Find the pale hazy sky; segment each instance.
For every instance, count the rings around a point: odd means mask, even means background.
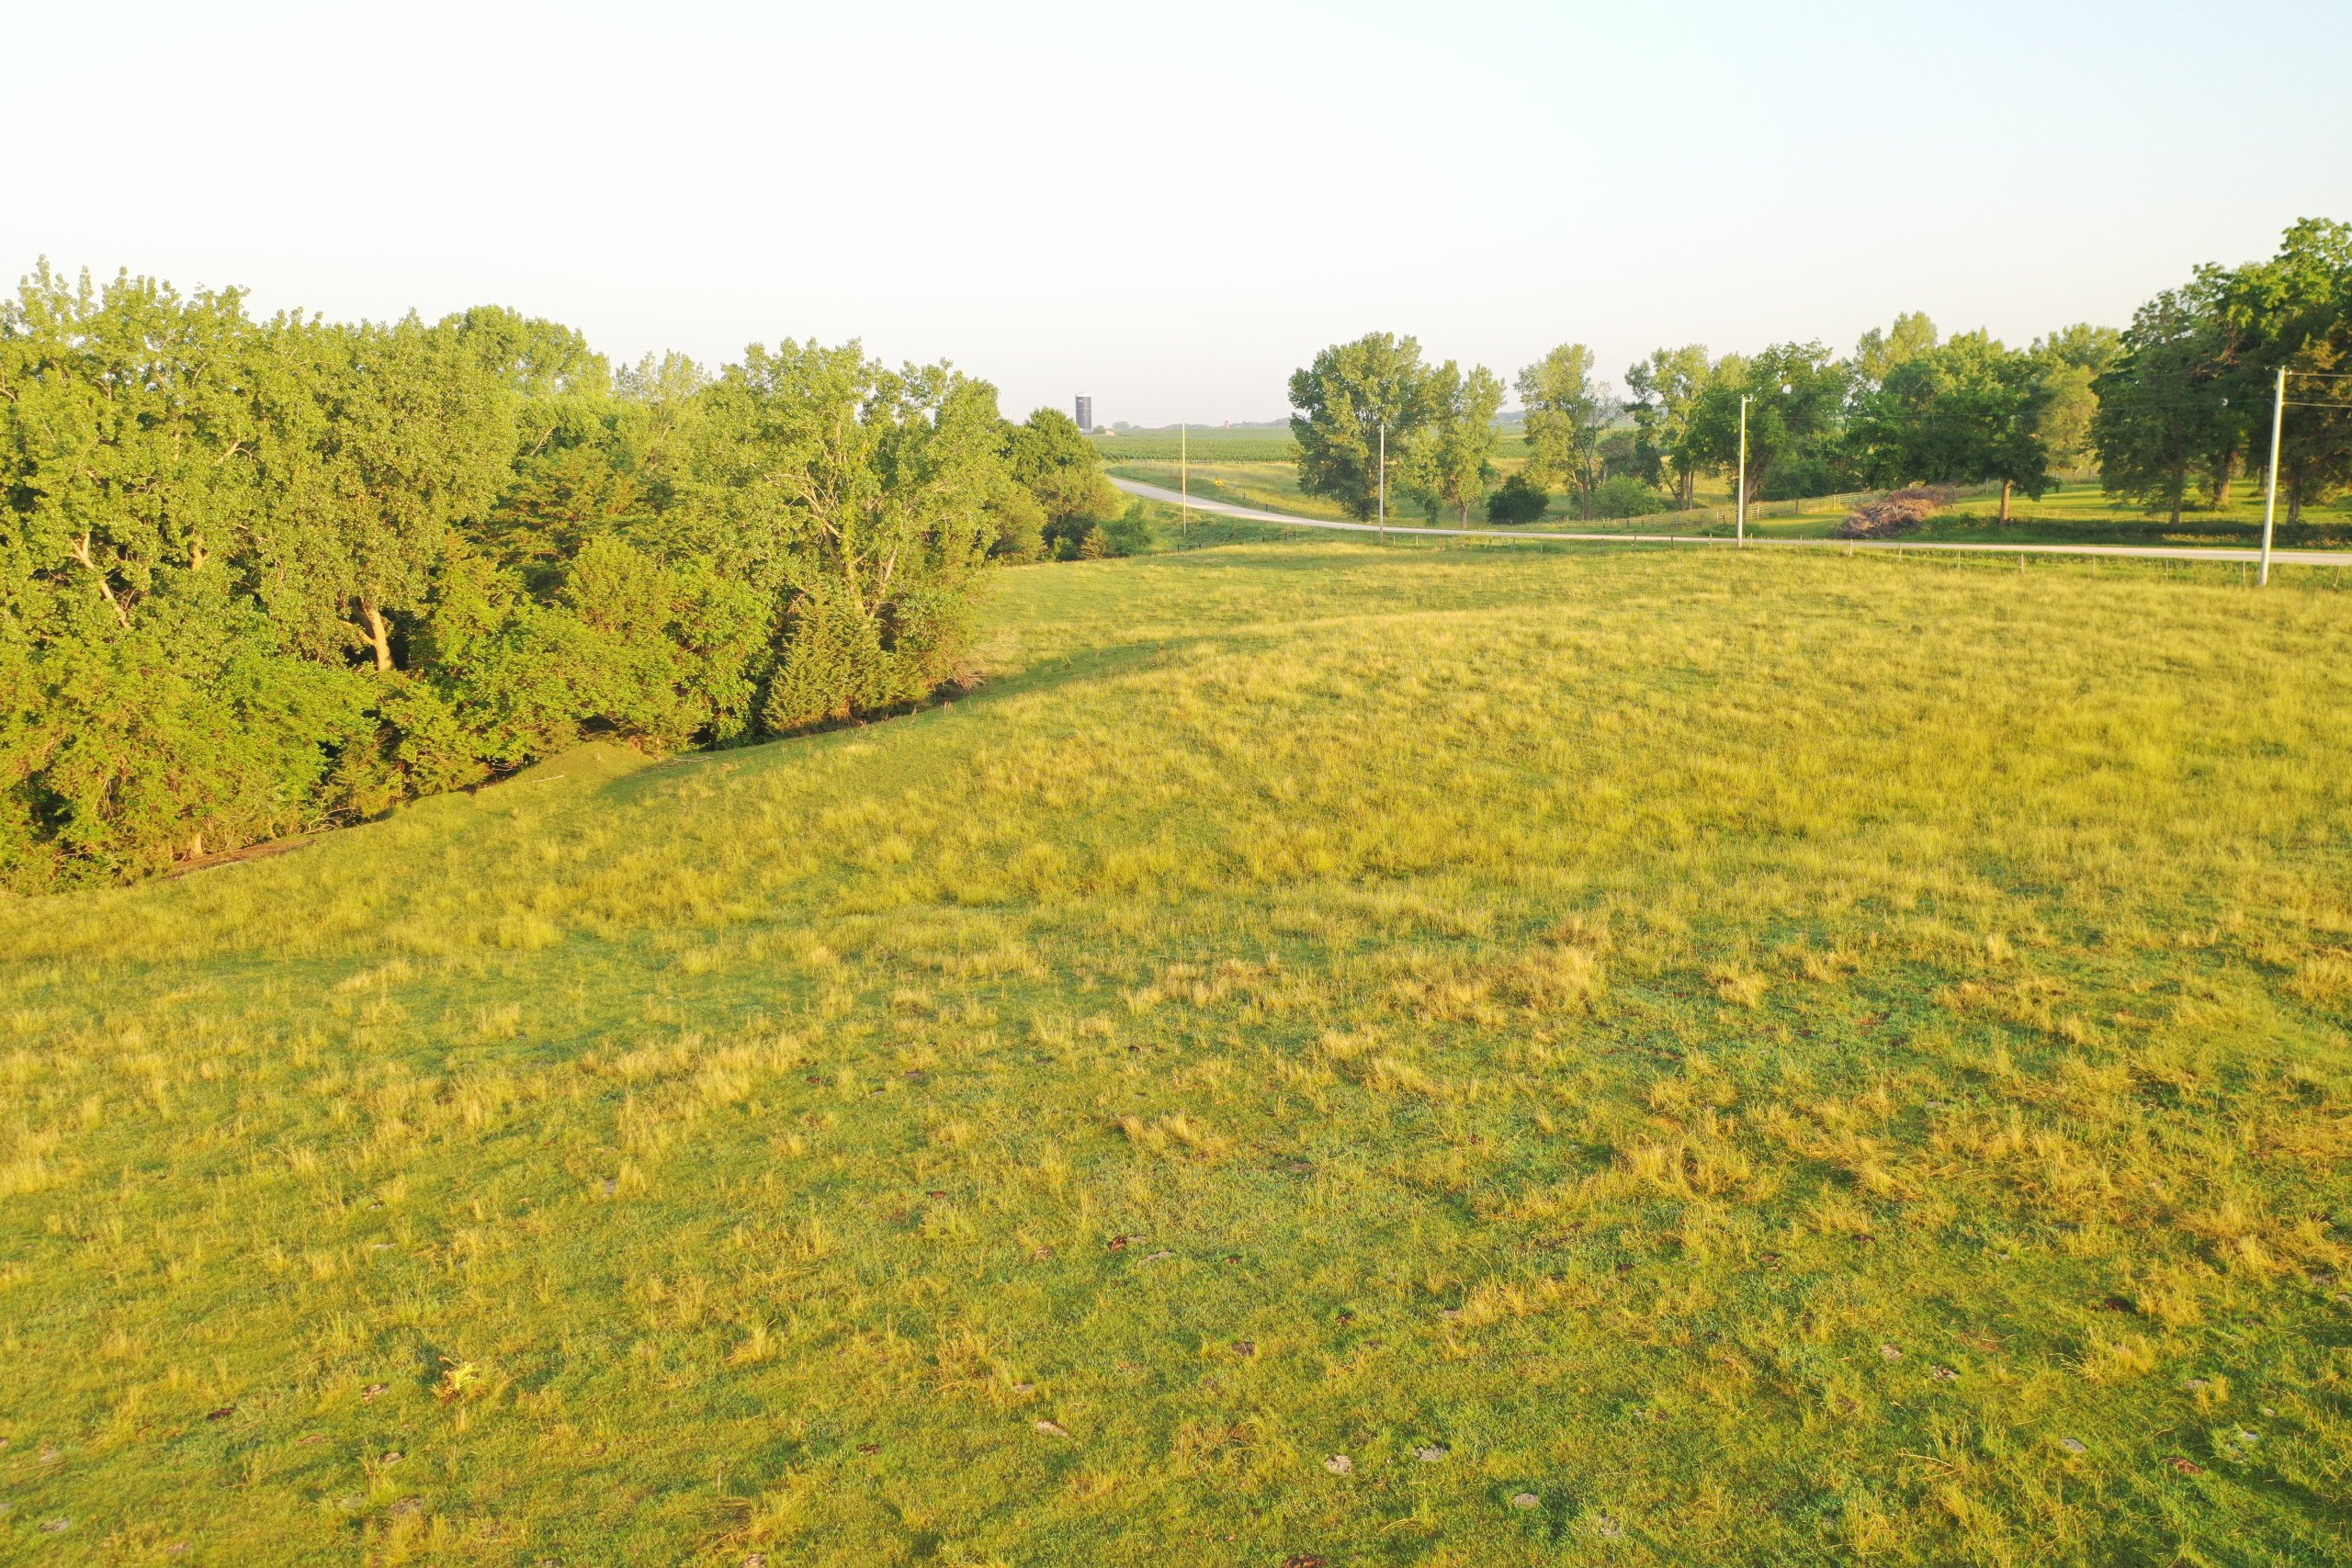
[[[1375,329],[1417,333],[1429,354],[1513,370],[1558,341],[1589,342],[1611,377],[1655,344],[1702,341],[1718,352],[1816,336],[1838,347],[1905,308],[2018,342],[2075,319],[2113,322],[2199,262],[2262,256],[2297,216],[2352,217],[2352,5],[2344,0],[1643,3],[1043,5],[624,3],[18,2],[0,23],[13,112],[0,174],[0,261],[251,287],[257,306],[377,317],[496,301],[576,324],[617,362],[668,346],[726,360],[752,340],[858,337],[886,359],[945,357],[998,383],[1011,413],[1090,391],[1104,422],[1278,418],[1287,374],[1326,343]]]

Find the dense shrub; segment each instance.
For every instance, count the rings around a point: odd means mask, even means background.
[[[1592,514],[1598,518],[1617,519],[1646,515],[1666,510],[1670,503],[1655,487],[1630,474],[1617,474],[1603,479],[1594,490],[1591,500]]]
[[[1541,520],[1550,502],[1549,492],[1521,471],[1511,475],[1486,499],[1486,517],[1490,525],[1506,526],[1524,525]]]

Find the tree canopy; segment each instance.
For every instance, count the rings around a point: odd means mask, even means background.
[[[2002,483],[2006,517],[2008,490],[2018,489],[2038,499],[2052,483],[2040,423],[2051,399],[2044,365],[2030,354],[2013,352],[1982,331],[1957,334],[1945,343],[1924,346],[1889,366],[1878,385],[1858,395],[1847,436],[1852,459],[1866,482],[1888,487],[1916,482]]]
[[[571,329],[495,306],[427,321],[337,323],[294,313],[256,321],[233,288],[184,296],[154,279],[66,280],[42,266],[0,309],[0,881],[20,888],[138,874],[183,857],[373,813],[406,796],[469,784],[596,735],[658,749],[718,744],[890,710],[951,682],[968,643],[978,571],[989,553],[1033,554],[1042,540],[1019,519],[1074,519],[1111,505],[1094,453],[1043,415],[1018,428],[999,418],[994,389],[944,365],[887,369],[853,344],[755,345],[715,376],[676,355],[618,374]]]
[[[1374,516],[1381,484],[1380,455],[1385,448],[1391,480],[1409,460],[1419,435],[1442,412],[1417,339],[1374,332],[1351,342],[1329,346],[1290,378],[1291,429],[1299,449],[1298,472],[1303,491],[1341,502],[1361,520]]]

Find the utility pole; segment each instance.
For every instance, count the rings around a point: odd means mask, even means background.
[[[2287,371],[2282,366],[2278,371],[2274,390],[2274,417],[2266,488],[2266,501],[2258,585],[2267,586],[2269,577],[2283,422],[2284,392]]]
[[[1385,418],[1380,421],[1379,431],[1378,517],[1379,523],[1379,539],[1385,545]]]
[[[1188,454],[1188,423],[1180,422],[1180,534],[1189,536],[1189,475]]]
[[[1745,531],[1747,437],[1747,417],[1749,396],[1744,393],[1740,400],[1736,527],[1737,546],[1744,547]]]

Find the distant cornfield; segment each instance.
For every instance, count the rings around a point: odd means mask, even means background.
[[[1106,461],[1174,460],[1186,452],[1195,461],[1252,461],[1290,462],[1297,459],[1297,447],[1286,427],[1259,427],[1243,429],[1219,428],[1193,429],[1186,439],[1175,429],[1131,431],[1093,437],[1095,445]]]

